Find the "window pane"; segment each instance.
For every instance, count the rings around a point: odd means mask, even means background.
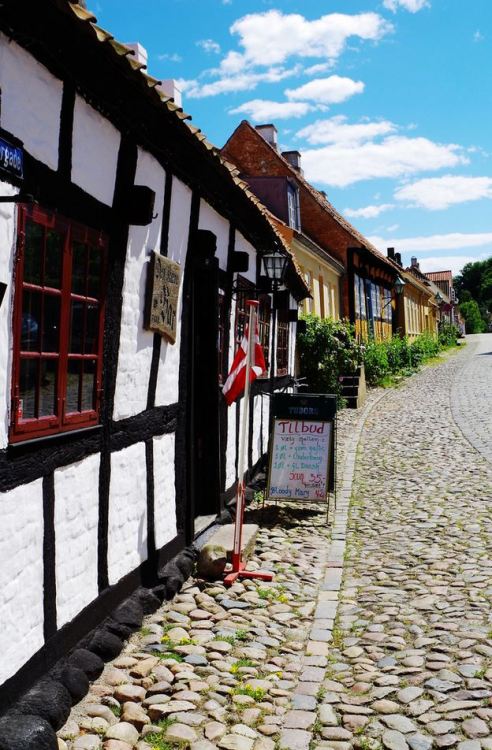
[[[83,411],[91,410],[95,409],[95,398],[96,376],[96,361],[84,361],[84,368],[81,409]]]
[[[98,337],[99,310],[99,306],[88,303],[86,307],[86,332],[84,352],[85,354],[93,353],[97,353]]]
[[[26,359],[21,359],[20,364],[19,391],[19,413],[20,419],[36,418],[36,405],[35,407],[36,395],[38,364],[38,360]]]
[[[42,267],[43,253],[44,231],[43,227],[33,223],[32,221],[27,220],[25,230],[24,268],[24,281],[30,283],[42,285]]]
[[[72,292],[77,294],[86,295],[86,272],[87,248],[83,243],[73,241],[72,246]]]
[[[39,351],[40,343],[41,313],[41,297],[40,293],[23,290],[23,297],[21,335],[21,351]]]
[[[84,318],[84,311],[85,307],[84,303],[77,301],[72,301],[71,306],[71,319],[70,340],[69,353],[83,353],[83,340]]]
[[[101,251],[96,248],[89,248],[89,262],[88,277],[87,294],[90,296],[99,298],[100,296],[101,277],[102,259]]]
[[[59,289],[61,286],[61,266],[63,243],[63,236],[59,233],[53,230],[47,231],[46,245],[45,274],[44,285]]]
[[[67,381],[66,404],[66,412],[69,413],[79,411],[79,394],[81,383],[83,360],[69,360],[68,364]]]
[[[47,294],[43,295],[44,301],[44,316],[42,338],[42,352],[59,352],[60,316],[60,297]]]
[[[57,374],[58,360],[40,360],[41,374],[39,396],[39,417],[53,415],[56,413],[56,396]]]

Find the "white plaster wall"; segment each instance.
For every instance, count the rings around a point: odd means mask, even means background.
[[[5,203],[0,205],[0,282],[6,283],[7,287],[0,309],[0,449],[5,448],[8,442],[8,427],[10,403],[11,373],[12,363],[12,348],[13,344],[11,318],[12,320],[13,270],[16,229],[16,204]],[[6,183],[0,181],[0,195],[13,195],[18,193],[17,189]]]
[[[242,272],[241,276],[249,280],[254,284],[256,281],[256,256],[257,254],[255,248],[243,236],[239,231],[236,231],[235,244],[235,251],[248,253],[250,259],[248,272]]]
[[[137,414],[146,409],[153,348],[153,332],[144,329],[144,311],[149,260],[149,254],[151,250],[159,251],[162,225],[162,211],[164,191],[165,173],[159,163],[145,151],[139,148],[135,184],[146,185],[156,192],[154,213],[158,216],[148,225],[143,227],[135,226],[130,227],[124,278],[122,314],[114,408],[114,419],[121,419]]]
[[[57,623],[58,628],[69,622],[86,606],[98,596],[97,566],[98,536],[99,473],[100,455],[94,454],[76,463],[56,470],[54,474],[55,490],[56,593]]]
[[[219,214],[205,201],[201,199],[200,210],[199,229],[212,231],[217,236],[217,247],[216,256],[219,261],[219,267],[225,271],[227,268],[228,245],[229,239],[229,222]]]
[[[2,127],[24,142],[25,149],[33,156],[53,169],[58,168],[58,156],[60,117],[63,87],[61,81],[56,78],[30,54],[13,42],[9,42],[6,36],[0,33],[0,89],[2,93],[1,119]]]
[[[227,419],[228,423],[226,457],[226,489],[233,485],[236,480],[236,426],[237,403],[233,403],[227,410]]]
[[[108,554],[108,565],[109,583],[114,584],[127,574],[137,568],[147,557],[147,496],[145,447],[144,443],[138,443],[111,455],[111,475],[109,499]]]
[[[72,181],[88,193],[107,205],[112,205],[115,183],[118,155],[120,143],[120,133],[112,124],[81,98],[77,96],[75,101],[73,131],[72,158]]]
[[[35,654],[44,644],[43,627],[44,623],[43,604],[43,512],[42,479],[1,494],[2,522],[0,530],[0,648],[2,655],[0,662],[0,684],[17,672],[29,658]]]
[[[153,439],[154,455],[154,501],[155,535],[156,548],[159,549],[176,537],[177,533],[176,514],[175,467],[175,434],[166,434]]]
[[[191,201],[192,192],[185,184],[173,176],[168,246],[168,257],[181,265],[181,285],[178,302],[177,338],[175,343],[171,344],[162,339],[156,391],[156,405],[168,405],[177,402],[179,397],[179,357],[181,333],[183,280],[188,242]]]

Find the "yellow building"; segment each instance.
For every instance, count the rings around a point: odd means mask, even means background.
[[[277,228],[287,242],[298,266],[311,292],[311,297],[304,299],[300,307],[301,312],[314,314],[321,318],[331,318],[336,320],[341,318],[340,293],[341,280],[344,273],[344,266],[304,234],[292,228],[270,215],[270,219],[274,221]]]
[[[429,282],[416,266],[412,266],[401,273],[405,284],[399,307],[398,326],[400,333],[412,340],[425,332],[436,335],[438,331],[437,326],[439,311],[434,292]]]

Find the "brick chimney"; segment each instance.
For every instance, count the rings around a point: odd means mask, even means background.
[[[256,129],[265,140],[278,151],[278,133],[277,129],[274,124],[267,124],[257,125]]]
[[[411,267],[416,269],[419,270],[420,270],[419,264],[416,257],[412,257],[411,260]]]
[[[296,150],[286,151],[281,153],[281,156],[286,159],[293,168],[302,175],[303,171],[301,167],[301,156],[300,152]]]
[[[397,252],[395,252],[395,261],[399,266],[403,266],[402,265],[401,253]]]
[[[392,260],[394,261],[395,259],[395,251],[394,247],[391,247],[387,248],[387,257]]]

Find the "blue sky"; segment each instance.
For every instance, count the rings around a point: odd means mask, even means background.
[[[101,24],[123,42],[140,42],[148,51],[148,71],[157,77],[179,79],[183,92],[183,108],[215,144],[221,147],[242,118],[257,124],[274,121],[278,129],[281,150],[299,149],[306,177],[326,193],[333,204],[382,250],[391,244],[402,252],[405,262],[417,255],[424,271],[450,268],[456,273],[465,262],[492,255],[492,90],[490,71],[492,44],[492,0],[267,0],[148,0],[139,3],[117,0],[87,0]]]

